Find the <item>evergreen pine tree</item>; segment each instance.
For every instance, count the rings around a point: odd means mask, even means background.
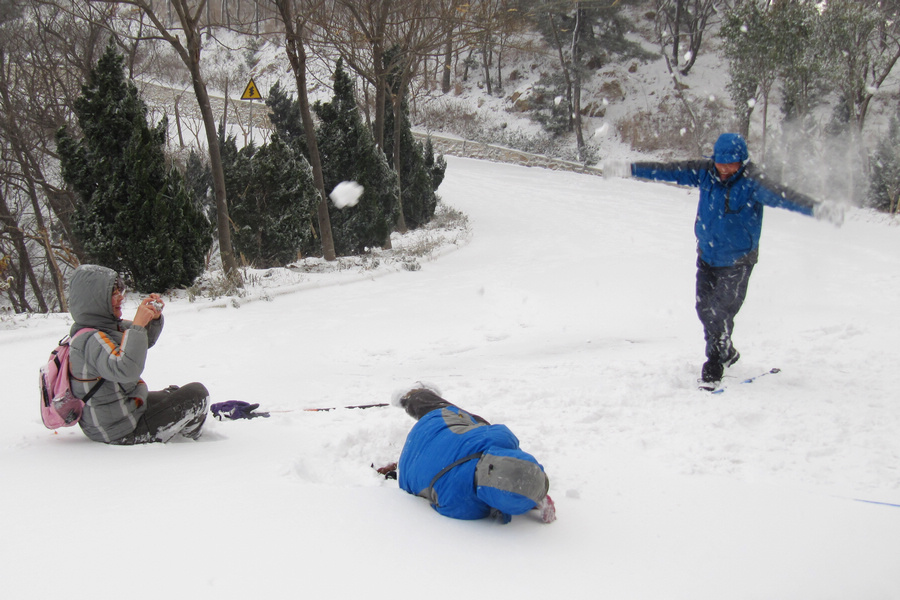
[[[871,161],[872,174],[868,197],[870,205],[879,210],[895,213],[900,209],[900,120],[897,115],[891,118],[888,134],[880,140]]]
[[[424,149],[424,155],[425,167],[429,170],[431,174],[433,190],[437,190],[445,176],[447,166],[446,161],[442,155],[435,156],[432,139],[428,136]]]
[[[260,226],[260,216],[255,209],[255,203],[248,198],[247,191],[251,184],[252,172],[252,158],[256,151],[254,143],[238,150],[235,136],[226,136],[220,125],[220,152],[225,178],[226,194],[229,200],[229,215],[232,226],[232,242],[236,257],[246,263],[252,260],[253,256],[248,257],[246,253],[252,248],[256,233]]]
[[[773,16],[775,38],[780,46],[779,59],[781,86],[781,109],[786,121],[802,120],[809,116],[813,109],[819,105],[829,90],[825,80],[825,67],[821,47],[821,40],[817,34],[818,9],[814,4],[807,2],[786,2],[775,6]]]
[[[183,177],[178,171],[167,166],[164,153],[167,125],[165,117],[154,129],[147,125],[147,109],[134,84],[124,77],[124,60],[111,40],[75,103],[75,112],[82,137],[76,140],[64,126],[57,132],[57,140],[63,178],[75,191],[78,206],[72,218],[73,229],[90,260],[124,273],[139,291],[159,291],[191,284],[204,268],[205,256],[212,242],[211,226],[185,185]]]
[[[777,75],[779,67],[775,53],[777,46],[772,23],[763,7],[754,2],[738,4],[734,9],[727,12],[720,33],[724,41],[724,54],[729,63],[730,82],[727,86],[732,98],[740,132],[746,137],[749,131],[751,117],[758,98],[766,95],[771,88]]]
[[[269,94],[265,102],[270,109],[269,119],[278,135],[282,140],[308,159],[309,157],[305,131],[303,126],[299,103],[282,90],[279,81],[270,89]]]
[[[247,262],[261,268],[282,266],[296,260],[299,255],[311,255],[317,250],[316,236],[313,226],[318,198],[313,181],[311,168],[307,160],[280,139],[277,134],[273,134],[269,142],[258,149],[253,145],[237,150],[234,136],[228,137],[222,144],[223,164],[225,168],[227,193],[231,201],[230,216],[234,226],[232,238],[235,252]]]
[[[332,190],[339,182],[351,180],[363,185],[364,191],[357,205],[338,210],[329,202],[331,221],[336,253],[340,255],[361,253],[367,247],[381,247],[387,239],[399,214],[397,203],[397,182],[384,154],[375,146],[374,137],[363,121],[354,98],[352,81],[339,60],[334,76],[334,97],[330,103],[315,103],[314,108],[320,123],[316,134],[322,159],[325,190]]]
[[[408,103],[404,97],[399,117],[401,122],[400,153],[400,172],[399,176],[402,196],[403,214],[408,228],[418,228],[430,221],[434,214],[438,200],[431,170],[426,166],[425,151],[423,144],[415,139],[411,130]],[[394,137],[394,121],[395,117],[391,100],[387,97],[385,113],[385,133],[384,152],[387,157],[393,157]],[[390,53],[385,53],[385,64],[390,64]],[[434,162],[433,152],[428,162]],[[389,84],[391,80],[396,78],[389,76]]]
[[[534,85],[533,92],[530,102],[531,118],[538,123],[549,133],[554,137],[564,135],[571,130],[571,122],[572,106],[567,97],[567,79],[561,71],[555,71],[551,73],[542,74]]]
[[[212,180],[211,169],[208,163],[204,162],[196,151],[192,149],[189,154],[185,170],[185,184],[191,192],[196,202],[206,210],[215,209],[215,201],[209,196],[212,189]],[[215,222],[215,218],[207,213],[210,222]]]
[[[534,95],[531,99],[532,118],[556,137],[577,128],[581,116],[577,114],[584,85],[604,65],[614,59],[621,60],[629,59],[648,60],[656,57],[628,38],[628,33],[634,29],[622,5],[634,2],[569,2],[549,3],[542,0],[519,0],[520,9],[529,16],[549,47],[561,58],[560,70],[542,76],[535,86]]]

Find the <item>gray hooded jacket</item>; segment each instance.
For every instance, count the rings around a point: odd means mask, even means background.
[[[70,336],[85,328],[97,329],[95,333],[85,332],[70,343],[70,385],[75,396],[82,397],[102,378],[106,380],[86,404],[80,423],[81,428],[90,439],[102,442],[114,441],[134,431],[139,419],[146,409],[147,386],[140,376],[144,368],[148,348],[157,341],[163,326],[163,317],[153,321],[145,328],[114,317],[112,298],[117,273],[109,268],[93,265],[82,265],[77,268],[72,277],[69,288],[69,306],[74,322],[70,331]]]

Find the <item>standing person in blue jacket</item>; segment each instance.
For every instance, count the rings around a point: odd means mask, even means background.
[[[426,498],[439,513],[449,517],[472,520],[492,516],[507,524],[511,517],[535,509],[540,510],[542,520],[549,522],[555,519],[555,509],[548,495],[549,481],[541,464],[531,455],[519,449],[518,438],[504,425],[492,425],[484,419],[463,410],[426,388],[414,388],[398,399],[398,403],[417,421],[408,435],[397,466],[400,487],[408,493]]]
[[[818,202],[807,196],[771,181],[750,161],[746,142],[738,133],[723,133],[716,141],[711,159],[665,163],[643,162],[632,163],[629,170],[609,174],[672,182],[701,189],[695,227],[697,242],[696,309],[704,330],[707,359],[701,370],[701,382],[714,386],[722,379],[725,368],[735,363],[741,356],[732,343],[734,319],[745,299],[750,275],[757,260],[764,206],[783,208],[832,222],[839,226],[843,220],[843,212],[840,206]]]

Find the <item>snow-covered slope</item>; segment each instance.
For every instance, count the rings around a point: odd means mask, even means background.
[[[761,254],[734,336],[743,358],[731,371],[729,391],[716,397],[695,389],[704,344],[693,306],[695,192],[661,185],[450,158],[441,197],[470,216],[471,241],[415,270],[353,270],[313,275],[253,302],[168,299],[166,329],[143,374],[152,389],[198,380],[208,384],[214,402],[240,398],[272,411],[270,419],[209,423],[202,440],[122,449],[89,442],[77,429],[50,433],[39,423],[36,369],[70,324],[63,315],[37,316],[4,323],[0,341],[5,411],[0,433],[0,587],[7,598],[234,598],[427,596],[435,598],[796,599],[900,599],[900,408],[896,390],[900,238],[896,225],[868,212],[854,211],[840,229],[792,213],[767,211]],[[395,407],[308,413],[301,408],[387,402],[395,390],[420,379],[432,383],[451,401],[510,427],[547,468],[560,520],[548,526],[528,514],[509,523],[452,521],[369,468],[396,459],[412,420]],[[743,386],[736,382],[774,367],[783,371]]]

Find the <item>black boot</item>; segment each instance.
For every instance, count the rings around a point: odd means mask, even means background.
[[[724,366],[717,360],[709,359],[702,367],[701,379],[703,383],[717,384],[722,378],[724,371]]]
[[[732,346],[726,358],[722,361],[723,367],[729,367],[737,362],[740,358],[740,353]]]

